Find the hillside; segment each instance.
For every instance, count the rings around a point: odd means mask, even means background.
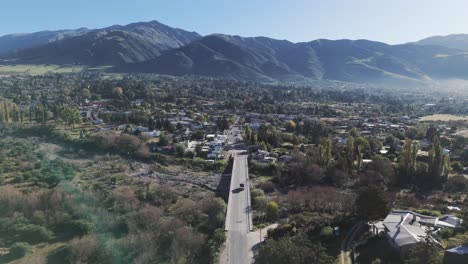
[[[4,55],[13,52],[42,45],[64,39],[84,34],[92,30],[85,28],[79,28],[81,29],[71,30],[45,31],[37,32],[33,33],[13,34],[6,35],[0,37],[0,55]]]
[[[385,82],[401,84],[426,82],[432,79],[468,79],[468,57],[462,50],[438,45],[428,39],[415,43],[393,45],[367,40],[333,40],[321,39],[308,42],[296,43],[264,37],[245,37],[216,34],[203,37],[196,33],[170,27],[155,21],[129,24],[125,26],[116,25],[102,29],[41,33],[48,36],[47,43],[2,56],[10,64],[43,64],[97,66],[114,66],[114,72],[129,72],[158,73],[178,76],[189,75],[197,75],[231,79],[271,82],[282,81],[286,82],[307,81],[314,79],[336,80],[351,82]],[[41,32],[30,35],[39,36]],[[426,43],[432,45],[420,45]]]
[[[392,46],[383,43],[364,40],[326,40],[322,39],[304,43],[293,43],[288,41],[271,39],[262,37],[254,38],[246,38],[216,34],[205,37],[179,49],[171,50],[153,60],[140,63],[123,65],[115,70],[126,72],[150,72],[174,75],[201,75],[217,77],[266,81],[278,80],[283,81],[291,81],[309,79],[325,79],[358,82],[369,82],[384,81],[400,83],[427,81],[433,77],[440,78],[468,78],[468,61],[459,51],[442,47],[424,46],[409,44]]]
[[[435,36],[426,38],[421,40],[415,43],[422,45],[434,45],[446,47],[456,49],[467,51],[468,51],[468,34],[451,34],[453,35],[441,36]]]
[[[64,39],[33,48],[20,51],[15,54],[8,56],[7,59],[13,59],[16,63],[43,64],[73,64],[96,65],[117,65],[123,63],[139,62],[155,58],[163,51],[168,49],[181,47],[201,37],[199,34],[169,27],[156,21],[152,21],[145,23],[136,23],[123,26],[112,26],[104,29],[94,30],[82,35]]]

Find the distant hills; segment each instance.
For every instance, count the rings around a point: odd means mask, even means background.
[[[465,53],[463,41],[467,37],[437,37],[425,39],[415,43],[393,45],[367,40],[329,40],[323,39],[300,43],[295,43],[263,37],[252,37],[248,38],[218,34],[203,37],[197,33],[169,27],[156,21],[129,24],[125,26],[114,26],[102,29],[85,29],[41,32],[23,35],[11,35],[0,37],[0,54],[5,62],[17,64],[75,64],[92,66],[103,65],[115,66],[111,71],[126,72],[159,73],[179,76],[184,75],[199,75],[233,79],[262,81],[266,82],[281,81],[305,81],[313,79],[323,79],[356,82],[387,82],[398,83],[425,82],[433,79],[450,78],[468,79],[468,57]]]
[[[441,36],[435,36],[426,38],[416,42],[417,44],[426,45],[433,45],[442,46],[450,48],[468,51],[468,34],[451,34],[453,35]]]
[[[139,62],[155,58],[160,55],[162,51],[180,47],[202,37],[197,33],[169,27],[156,21],[130,24],[125,26],[112,26],[107,28],[91,30],[82,34],[76,34],[75,36],[64,38],[38,46],[21,50],[13,54],[9,54],[6,58],[11,59],[15,59],[15,63],[36,64],[71,64],[94,65],[118,65],[124,63],[128,63]]]
[[[139,63],[123,65],[117,68],[118,71],[131,72],[154,72],[173,75],[202,75],[218,77],[266,81],[278,80],[283,81],[296,81],[310,79],[325,79],[356,82],[372,82],[383,81],[399,83],[428,81],[434,78],[468,78],[468,59],[458,50],[435,46],[425,46],[412,44],[392,45],[365,40],[319,40],[303,43],[294,43],[261,37],[253,38],[246,38],[218,34],[204,37],[186,46],[166,52],[155,59]]]
[[[38,46],[46,44],[75,36],[81,35],[90,31],[89,29],[85,28],[79,28],[81,29],[71,30],[45,31],[38,32],[34,33],[24,34],[13,34],[7,35],[0,37],[0,55],[3,55],[21,50]]]

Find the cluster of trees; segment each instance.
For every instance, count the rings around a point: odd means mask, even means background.
[[[161,262],[184,263],[211,263],[215,261],[218,250],[224,239],[224,233],[221,229],[224,223],[225,202],[219,198],[208,196],[197,202],[187,199],[183,199],[170,188],[162,186],[150,186],[136,192],[126,186],[109,193],[84,192],[65,182],[50,190],[41,189],[25,194],[11,186],[0,186],[0,244],[11,248],[9,257],[14,258],[21,257],[32,250],[31,245],[54,242],[65,236],[73,239],[60,248],[50,254],[49,258],[58,260],[62,263],[123,263],[136,262],[140,263]]]
[[[3,139],[0,143],[0,184],[9,182],[15,184],[21,184],[28,182],[40,187],[53,187],[63,180],[70,180],[76,175],[76,169],[72,166],[65,163],[58,159],[50,159],[46,157],[40,152],[38,152],[34,144],[27,140]]]
[[[422,161],[418,160],[418,151],[419,149],[417,143],[408,138],[405,141],[402,152],[399,165],[400,171],[400,183],[405,184],[415,184],[421,186],[437,186],[446,181],[451,169],[450,159],[448,155],[444,154],[443,149],[439,141],[439,137],[435,136],[432,141],[432,144],[427,161]]]
[[[262,264],[273,264],[292,263],[305,264],[309,263],[326,264],[330,264],[335,263],[335,259],[327,254],[326,250],[319,242],[311,242],[305,234],[299,234],[292,237],[284,237],[277,239],[269,239],[256,256],[255,259],[255,263]]]
[[[129,156],[144,159],[148,158],[150,154],[148,147],[142,139],[137,136],[132,135],[124,133],[120,134],[113,132],[102,132],[100,133],[94,134],[84,142],[85,148],[96,151],[115,153],[120,154],[124,156]]]
[[[9,100],[1,99],[0,97],[0,123],[18,122],[20,119],[20,112],[17,105],[13,102]]]

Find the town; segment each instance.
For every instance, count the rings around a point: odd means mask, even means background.
[[[0,247],[16,249],[29,261],[46,255],[52,259],[64,254],[73,263],[93,258],[108,259],[110,254],[97,250],[100,235],[112,236],[111,245],[120,249],[121,259],[141,258],[180,259],[180,263],[211,262],[231,263],[228,249],[231,240],[226,223],[230,223],[230,197],[248,192],[249,212],[253,225],[246,234],[252,233],[255,241],[246,254],[257,263],[285,263],[303,254],[313,263],[399,263],[407,259],[421,261],[429,259],[441,261],[428,263],[466,263],[468,248],[468,97],[463,91],[452,90],[441,96],[435,91],[407,94],[403,90],[381,89],[362,84],[323,82],[308,86],[270,85],[208,78],[174,77],[159,75],[130,75],[82,72],[77,74],[7,75],[0,78],[2,138],[0,188],[1,214],[0,225]],[[106,202],[101,205],[91,203],[73,213],[59,204],[49,204],[61,213],[50,220],[48,213],[38,205],[30,204],[28,208],[15,202],[32,203],[32,197],[47,197],[56,195],[72,208],[76,208],[73,199],[79,195]],[[233,159],[246,157],[249,184],[238,187]],[[107,210],[105,214],[91,219],[86,212]],[[59,248],[58,237],[65,237],[71,242]],[[140,227],[131,225],[128,219],[138,219]],[[143,243],[149,253],[134,248]],[[177,239],[177,234],[188,235],[188,240]],[[64,227],[72,228],[73,232],[63,233]],[[113,217],[106,228],[101,225]],[[33,162],[43,156],[47,161]],[[0,258],[13,258],[11,253]],[[132,236],[132,242],[122,242]]]

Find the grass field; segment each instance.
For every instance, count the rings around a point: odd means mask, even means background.
[[[51,73],[71,73],[80,72],[85,70],[94,71],[104,71],[110,68],[112,66],[101,66],[90,68],[83,66],[70,66],[48,65],[0,65],[0,75],[16,74],[20,74],[39,75]]]
[[[464,129],[466,130],[461,130],[457,132],[456,131],[456,135],[462,136],[463,137],[468,138],[468,129]]]
[[[433,115],[432,115],[421,117],[421,120],[424,121],[468,121],[468,116],[458,116],[447,114],[435,114]]]

